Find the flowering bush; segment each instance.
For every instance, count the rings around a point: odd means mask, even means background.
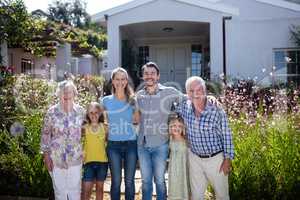
[[[231,127],[233,131],[236,156],[233,162],[233,170],[230,176],[230,193],[232,199],[292,199],[299,195],[300,183],[300,141],[299,130],[295,125],[299,126],[299,114],[292,113],[274,117],[264,118],[258,116],[254,123],[248,124],[242,119],[231,120]]]
[[[255,123],[258,116],[259,117],[265,117],[267,118],[271,115],[279,115],[287,113],[297,113],[300,109],[299,105],[300,101],[300,90],[292,90],[288,88],[281,89],[267,88],[260,88],[256,86],[251,82],[243,81],[239,81],[235,86],[227,87],[224,91],[224,95],[219,97],[219,99],[227,113],[232,119],[237,119],[241,118],[245,119],[245,123]]]
[[[235,85],[225,89],[219,99],[228,113],[233,134],[236,153],[233,163],[233,170],[230,176],[230,194],[232,199],[293,199],[300,195],[300,135],[299,90],[288,89],[284,90],[270,88],[260,89],[248,82],[242,81]],[[57,83],[32,78],[28,76],[20,76],[7,76],[5,82],[1,87],[0,94],[0,119],[1,123],[0,140],[0,194],[40,196],[47,197],[51,191],[52,187],[50,178],[43,164],[39,149],[40,134],[44,113],[50,105],[58,101],[54,94]],[[79,94],[77,101],[83,106],[90,102],[98,99],[103,93],[102,87],[103,81],[102,77],[83,76],[74,78]],[[219,87],[215,90],[219,92]]]
[[[4,84],[0,86],[0,107],[1,105],[0,116],[1,125],[0,134],[0,195],[14,195],[44,197],[49,197],[52,190],[51,180],[43,164],[42,157],[40,154],[40,136],[43,118],[46,111],[51,104],[55,104],[57,101],[55,94],[57,83],[41,79],[35,79],[26,75],[20,75],[16,76],[10,75],[5,77]],[[76,101],[83,106],[84,106],[92,100],[97,100],[102,93],[102,86],[103,78],[99,77],[87,76],[89,77],[76,77],[74,81],[79,93]]]
[[[293,199],[300,194],[300,141],[299,126],[300,122],[299,103],[299,90],[295,90],[287,88],[283,89],[265,88],[261,89],[257,87],[250,82],[243,81],[239,81],[235,86],[227,88],[224,93],[226,95],[219,97],[230,118],[230,124],[233,132],[235,149],[236,155],[233,161],[233,170],[230,177],[230,193],[232,199]]]
[[[0,195],[27,196],[48,197],[52,190],[50,178],[47,171],[44,167],[39,145],[41,128],[42,118],[42,114],[34,114],[34,115],[26,117],[19,121],[25,128],[22,133],[12,136],[10,134],[7,130],[0,130],[0,184],[1,190]]]

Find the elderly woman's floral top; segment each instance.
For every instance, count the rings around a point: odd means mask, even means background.
[[[62,168],[67,168],[71,166],[77,165],[82,163],[82,156],[81,133],[81,128],[84,117],[84,111],[82,107],[78,105],[74,104],[72,111],[68,113],[62,112],[60,104],[56,104],[49,109],[45,117],[44,121],[44,125],[42,130],[41,143],[41,151],[49,153],[55,167]]]

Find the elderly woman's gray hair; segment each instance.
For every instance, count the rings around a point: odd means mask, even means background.
[[[65,92],[68,88],[69,89],[73,90],[74,94],[74,96],[77,96],[78,94],[77,89],[74,83],[72,83],[74,82],[70,80],[67,80],[63,81],[59,83],[56,91],[56,94],[59,98],[62,94],[63,96],[64,90]]]
[[[195,81],[199,83],[202,87],[204,91],[205,95],[206,93],[206,86],[205,82],[201,77],[197,76],[193,76],[187,79],[185,84],[186,90],[187,91],[189,90],[191,83]]]

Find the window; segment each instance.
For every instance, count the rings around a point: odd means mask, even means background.
[[[294,84],[299,86],[300,84],[300,49],[275,49],[274,52],[274,66],[276,71],[275,72],[275,76],[280,76],[285,78],[285,81],[286,79],[288,83],[294,83]]]
[[[26,59],[22,58],[21,63],[21,73],[31,73],[32,71],[33,64],[32,60],[28,59]]]
[[[139,61],[139,66],[141,66],[147,63],[148,61],[149,63],[149,47],[147,46],[140,46],[139,49],[139,55],[138,53]]]
[[[191,50],[192,50],[191,70],[191,75],[194,76],[201,76],[203,74],[202,70],[202,46],[200,45],[192,45]]]

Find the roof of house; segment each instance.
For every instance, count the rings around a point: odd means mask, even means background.
[[[300,0],[284,0],[286,1],[298,4],[300,4]]]
[[[275,6],[284,8],[295,11],[300,11],[300,4],[299,0],[255,0],[262,3],[264,3],[269,4]]]
[[[212,10],[221,12],[233,15],[239,15],[239,9],[233,6],[223,3],[222,4],[222,0],[172,0],[174,1],[184,3],[195,6],[205,8]],[[93,15],[92,18],[93,21],[100,22],[105,21],[107,16],[111,16],[140,6],[146,4],[153,2],[158,0],[133,0],[126,3],[98,13]],[[258,2],[267,4],[295,11],[300,11],[300,0],[255,0]]]
[[[174,0],[174,1],[188,4],[209,9],[234,15],[239,15],[239,10],[236,8],[232,6],[222,3],[219,2],[222,0]],[[117,14],[140,6],[146,4],[153,2],[158,0],[134,0],[129,2],[98,13],[92,16],[92,20],[95,21],[105,21],[105,16],[109,16]]]

